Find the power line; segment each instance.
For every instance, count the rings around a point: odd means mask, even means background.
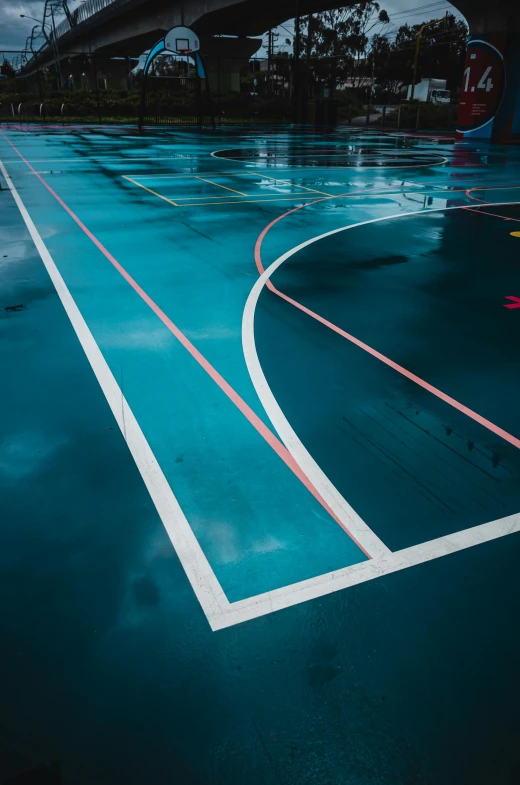
[[[404,25],[398,28],[392,28],[384,32],[383,35],[385,37],[390,41],[392,36],[394,42],[397,36]],[[453,24],[448,30],[435,33],[435,37],[451,33],[455,29]],[[370,37],[371,42],[374,37],[380,35],[380,33],[376,33]],[[423,40],[427,40],[433,36],[426,35]],[[443,20],[443,18],[438,19],[440,25]],[[455,21],[461,21],[460,19]]]
[[[429,14],[439,10],[452,8],[451,4],[447,3],[446,0],[436,0],[436,2],[423,6],[417,6],[407,11],[399,11],[391,15],[390,19],[400,18],[424,13],[425,14]]]
[[[425,16],[424,12],[415,12],[408,14],[406,18],[418,16]],[[441,11],[445,9],[443,8],[448,8],[448,6],[443,6],[445,7],[440,7],[436,10],[440,12]],[[448,15],[455,17],[453,18],[457,18],[456,14],[452,14],[451,13]],[[466,18],[461,15],[460,14],[459,19],[464,19]],[[441,19],[443,18],[445,17],[441,17]],[[433,13],[433,9],[432,12],[430,13]]]

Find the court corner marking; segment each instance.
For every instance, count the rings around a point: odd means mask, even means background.
[[[394,552],[377,558],[331,572],[250,598],[232,603],[229,607],[215,622],[214,631],[248,621],[339,591],[455,553],[520,531],[520,512],[486,523]]]
[[[393,553],[383,554],[374,559],[262,594],[232,603],[228,601],[197,541],[159,465],[96,342],[30,216],[1,160],[0,168],[29,232],[55,287],[59,297],[126,441],[142,475],[141,467],[135,457],[134,450],[142,451],[141,458],[149,479],[143,478],[197,598],[201,605],[212,630],[216,631],[285,608],[409,567],[520,531],[520,514],[516,514]],[[175,543],[163,517],[162,511],[169,521],[180,513],[181,529],[184,522],[188,529],[186,538],[183,531],[174,531]],[[202,563],[189,566],[193,574],[188,573],[184,559],[197,561],[200,555]],[[419,213],[462,208],[439,208],[435,210],[415,211]],[[203,570],[206,564],[209,574]],[[197,574],[199,566],[203,572]]]

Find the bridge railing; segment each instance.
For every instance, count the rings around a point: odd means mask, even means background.
[[[86,21],[91,17],[116,2],[121,2],[121,0],[88,0],[83,3],[71,13],[72,21],[72,25],[66,16],[56,27],[56,41],[67,33],[74,27]],[[25,62],[18,63],[15,67],[15,71],[21,71],[23,67],[30,67],[39,53],[49,48],[53,38],[53,32],[50,32],[49,38],[49,42],[45,41],[40,47],[37,52],[26,53],[26,57]]]
[[[84,22],[94,15],[118,0],[87,0],[72,12],[72,17],[74,25],[78,25]],[[59,38],[71,30],[71,26],[69,21],[66,17],[56,28],[56,37]]]

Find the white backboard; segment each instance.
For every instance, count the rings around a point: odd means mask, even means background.
[[[182,26],[176,26],[167,33],[164,40],[166,49],[176,54],[187,54],[198,51],[200,47],[200,43],[197,35],[189,28]]]

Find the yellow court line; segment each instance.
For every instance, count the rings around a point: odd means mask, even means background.
[[[208,206],[253,203],[264,203],[307,199],[312,199],[312,196],[296,195],[285,197],[277,197],[254,199],[239,199],[235,196],[233,201],[221,201],[227,197],[210,197],[215,201],[207,202],[184,202],[180,204],[150,189],[128,176],[122,175],[122,177],[172,205],[178,207]],[[404,196],[408,194],[440,196],[466,192],[467,188],[454,189],[438,187],[434,190],[428,191],[424,190],[390,191],[384,189],[368,192],[362,190],[336,195],[324,194],[325,197],[334,198],[357,199],[369,196]],[[492,190],[494,186],[476,186],[471,190]],[[519,188],[520,186],[507,186],[496,188],[502,190]],[[176,197],[177,199],[202,198],[208,197]],[[249,196],[236,191],[239,196]],[[219,185],[210,181],[205,181],[211,184]],[[219,186],[229,191],[225,186]],[[204,179],[198,177],[195,179]]]
[[[179,179],[190,179],[194,177],[202,177],[203,175],[212,176],[223,176],[232,178],[237,177],[248,176],[252,174],[261,174],[247,171],[240,170],[230,171],[221,171],[203,172],[202,174],[196,175],[193,173],[183,173],[179,172],[167,173],[139,174],[139,178]],[[295,171],[294,168],[290,169],[280,168],[279,173],[291,173]],[[327,168],[327,171],[345,171],[344,167],[340,168]]]
[[[183,202],[182,204],[172,202],[176,207],[209,206],[232,205],[237,205],[253,203],[266,203],[283,201],[306,200],[313,200],[312,196],[297,195],[289,197],[277,197],[258,199],[237,199],[233,201],[194,202],[190,203]],[[340,198],[351,199],[360,198],[361,194],[354,194],[350,195],[344,194],[338,194],[328,198]],[[427,192],[422,191],[418,192],[408,192],[411,193],[417,193],[421,195],[426,194],[438,194],[441,192],[437,191]],[[403,195],[403,192],[395,192],[387,195]],[[366,194],[372,196],[381,196],[381,192],[378,193]],[[446,193],[454,193],[454,190],[451,190]],[[461,189],[462,193],[467,189]],[[165,197],[159,197],[169,201]]]
[[[194,200],[210,199],[215,200],[215,204],[220,200],[227,199],[231,199],[241,200],[241,195],[234,196],[229,196],[228,194],[220,196],[209,196],[206,194],[202,196],[196,196],[192,194],[187,196],[176,196],[176,200],[181,201],[179,200],[196,199]],[[244,194],[244,196],[250,196],[245,194]]]
[[[464,190],[472,191],[479,190],[511,190],[520,189],[520,185],[508,186],[494,186],[477,186],[465,189]]]
[[[159,198],[177,207],[180,206],[175,202],[145,186],[128,176],[121,176],[126,179],[145,190]]]
[[[158,178],[162,179],[171,178],[189,178],[206,176],[213,176],[238,177],[247,176],[251,174],[258,174],[262,176],[261,173],[256,173],[242,168],[231,171],[225,170],[203,172],[196,175],[192,172],[187,173],[183,172],[161,173],[156,173],[150,174],[144,173],[138,175],[142,178]],[[305,167],[295,167],[289,168],[279,167],[274,167],[280,173],[285,173],[292,174],[295,172],[304,172],[309,168]],[[335,171],[346,172],[354,167],[324,167],[325,172]],[[59,159],[49,159],[52,160],[61,160]],[[314,169],[312,173],[316,173]]]
[[[249,195],[244,193],[228,187],[211,181],[199,176],[194,176],[194,178],[205,182],[224,189],[232,192],[244,197]]]
[[[243,173],[243,176],[250,175],[258,176],[288,185],[306,190],[326,196],[333,196],[329,193],[323,192],[316,189],[311,188],[301,185],[296,184],[289,181],[276,178],[263,174],[256,172],[252,172],[250,173]]]
[[[445,189],[444,191],[439,188],[431,191],[397,191],[393,192],[383,191],[364,193],[351,192],[347,194],[330,195],[329,198],[334,199],[342,198],[347,199],[355,199],[367,197],[394,196],[406,196],[406,194],[415,194],[421,196],[426,195],[437,196],[441,197],[441,195],[448,196],[455,193],[465,193],[466,188],[456,189]],[[227,205],[231,204],[238,205],[246,203],[263,203],[285,201],[303,199],[312,199],[312,196],[297,195],[289,197],[277,197],[247,200],[245,199],[233,201],[223,201],[184,203],[175,205],[181,207],[221,205]],[[326,199],[317,201],[328,201]]]
[[[314,199],[311,195],[307,196],[301,195],[297,195],[299,196],[262,199],[244,199],[233,201],[219,201],[200,203],[184,203],[175,205],[179,207],[194,206],[208,206],[213,205],[215,206],[232,204],[237,205],[253,203],[263,203],[285,201],[293,200],[297,199],[302,200],[302,199],[307,200]]]

